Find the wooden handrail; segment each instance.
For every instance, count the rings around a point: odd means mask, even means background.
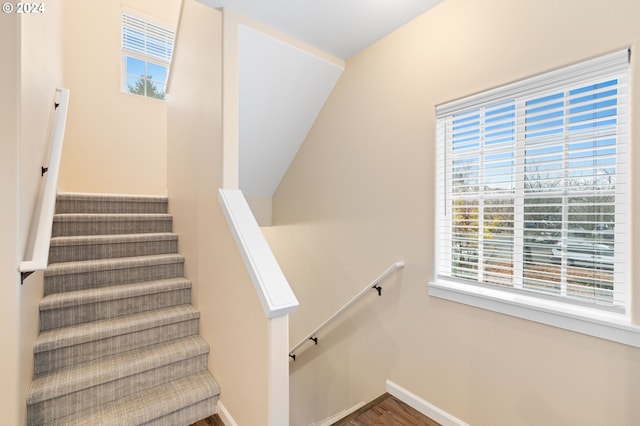
[[[24,259],[20,264],[18,269],[21,274],[21,282],[33,272],[46,269],[48,262],[49,249],[58,183],[59,169],[65,132],[69,98],[69,89],[56,89],[56,99],[53,113],[55,114],[51,135],[49,162],[47,166],[42,166],[42,175],[44,179],[44,188],[41,199],[37,200],[33,213],[33,220],[37,220],[31,230],[27,244],[27,252]]]
[[[381,289],[380,284],[386,277],[396,270],[404,267],[405,263],[400,261],[393,264],[382,273],[375,280],[365,287],[356,295],[327,319],[292,348],[289,352],[289,356],[295,361],[295,352],[302,346],[310,341],[317,343],[317,334],[361,298],[372,289],[376,289],[381,296]]]

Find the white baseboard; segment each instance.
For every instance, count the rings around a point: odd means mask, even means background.
[[[329,426],[341,419],[347,416],[356,411],[365,405],[364,401],[359,403],[352,407],[344,410],[318,422],[315,422],[307,426]]]
[[[226,426],[238,426],[238,425],[232,417],[224,405],[221,401],[217,401],[217,413],[222,421],[225,425]]]
[[[391,381],[387,379],[386,384],[386,391],[395,397],[443,426],[469,426],[468,424],[443,410],[428,402]]]

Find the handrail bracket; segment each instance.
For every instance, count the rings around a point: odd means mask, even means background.
[[[25,284],[24,283],[24,280],[36,271],[23,271],[25,272],[21,272],[21,285]]]
[[[381,296],[382,291],[382,287],[380,285],[374,284],[376,285],[373,285],[372,289],[373,289],[377,290],[378,294],[378,296]]]

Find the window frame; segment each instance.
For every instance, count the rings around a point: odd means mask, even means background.
[[[443,202],[445,189],[443,173],[447,161],[443,155],[443,137],[439,132],[437,138],[438,149],[436,179],[437,206],[435,222],[436,235],[435,254],[435,275],[428,285],[429,295],[448,300],[601,338],[633,346],[640,347],[640,328],[631,322],[631,309],[629,266],[629,254],[627,249],[625,265],[627,280],[626,285],[627,303],[625,312],[618,312],[594,307],[590,305],[534,293],[479,282],[454,278],[440,274],[440,232],[442,213],[447,206]],[[627,75],[630,49],[620,51],[501,87],[436,107],[436,126],[440,125],[438,117],[476,105],[490,105],[513,96],[513,100],[524,95],[532,95],[566,87],[569,81],[579,80],[582,73],[596,73],[600,70],[627,61],[626,69]],[[629,211],[629,191],[628,184],[625,189],[627,199],[626,208],[627,225],[631,218]],[[629,146],[630,130],[627,122],[626,142]],[[625,95],[629,99],[630,88]],[[518,219],[514,212],[514,221]]]
[[[136,95],[151,99],[166,100],[166,90],[168,83],[171,64],[175,42],[176,32],[175,27],[158,19],[142,13],[129,7],[123,6],[121,12],[121,90],[123,93]],[[129,71],[127,62],[128,58],[142,61],[145,72],[144,76],[148,76],[147,69],[149,64],[165,68],[166,77],[164,83],[155,78],[149,79],[153,83],[160,83],[164,89],[162,92],[165,96],[161,98],[147,95],[145,86],[145,94],[140,94],[129,91],[128,86],[128,78],[132,76],[139,78],[136,74],[127,72]],[[151,32],[159,33],[169,41],[170,46],[164,49],[164,54],[157,52],[155,54],[148,49],[145,42],[144,47],[136,46],[132,44],[129,49],[125,40],[125,28],[141,31],[145,37]],[[139,27],[144,25],[144,30]]]

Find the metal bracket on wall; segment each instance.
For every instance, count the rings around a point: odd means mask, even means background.
[[[26,272],[21,272],[21,285],[25,284],[24,283],[24,280],[33,273],[33,271],[30,271]]]

